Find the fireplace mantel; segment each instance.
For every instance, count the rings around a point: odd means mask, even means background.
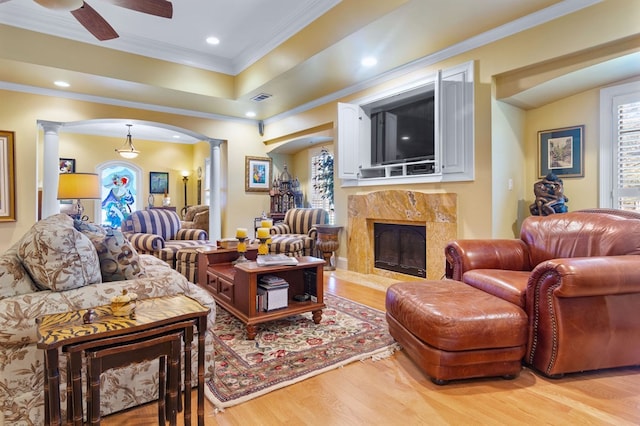
[[[388,190],[348,196],[348,227],[347,238],[348,270],[364,274],[373,274],[403,280],[414,280],[419,278],[380,269],[374,267],[374,247],[373,222],[380,222],[425,225],[426,232],[427,279],[440,279],[444,275],[445,267],[444,249],[446,244],[457,237],[457,195],[444,193],[428,193],[400,190]]]

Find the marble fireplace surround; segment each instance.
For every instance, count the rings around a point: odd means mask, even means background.
[[[373,228],[375,222],[422,225],[426,226],[426,253],[427,279],[435,280],[443,278],[445,268],[445,260],[444,249],[446,244],[457,237],[457,195],[444,193],[425,193],[406,190],[386,190],[348,196],[348,213],[347,242],[348,270],[363,274],[372,274],[402,280],[415,280],[420,278],[381,269],[374,267],[374,243]]]

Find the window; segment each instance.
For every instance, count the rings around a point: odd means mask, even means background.
[[[636,82],[604,89],[601,92],[601,135],[600,164],[601,172],[600,207],[640,211],[640,82]]]
[[[329,223],[333,225],[335,213],[333,202],[333,178],[334,174],[333,165],[333,154],[323,148],[322,150],[314,151],[311,152],[311,177],[309,186],[310,190],[310,204],[312,208],[321,208],[329,212]]]
[[[473,88],[474,74],[473,61],[450,69],[439,71],[436,76],[424,79],[347,104],[338,103],[338,146],[339,154],[338,175],[342,180],[342,186],[355,186],[474,180],[474,140],[473,136],[474,92]]]

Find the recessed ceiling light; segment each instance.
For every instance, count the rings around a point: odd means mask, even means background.
[[[221,42],[220,41],[217,37],[210,36],[212,37],[208,37],[206,40],[207,43],[213,45],[217,45]]]
[[[176,135],[171,136],[175,139],[180,139],[181,137],[181,136],[176,134]]]
[[[366,57],[361,60],[361,65],[367,67],[371,67],[377,64],[377,59],[374,57]]]
[[[401,139],[404,140],[408,140],[411,138],[408,136],[402,136]]]
[[[70,87],[70,84],[64,81],[55,81],[54,84],[59,87],[62,87],[67,88],[65,87]]]
[[[245,114],[246,116],[251,118],[256,116],[256,113],[252,111],[250,111]]]

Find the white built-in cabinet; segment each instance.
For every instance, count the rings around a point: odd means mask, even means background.
[[[349,103],[338,103],[337,171],[342,186],[361,186],[451,181],[468,181],[474,179],[474,70],[473,61],[455,67],[439,71],[436,75]],[[435,142],[433,159],[398,164],[378,165],[371,165],[371,120],[366,111],[368,105],[420,87],[428,87],[435,92],[435,119],[434,124]],[[429,171],[423,173],[414,171],[422,169]]]

